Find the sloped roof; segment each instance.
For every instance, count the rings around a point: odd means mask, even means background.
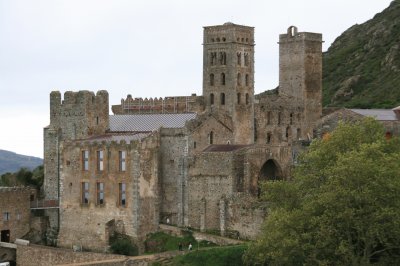
[[[352,111],[356,113],[364,116],[368,116],[373,117],[377,120],[382,121],[396,121],[398,120],[394,111],[389,109],[349,109]]]
[[[145,114],[123,115],[111,115],[109,118],[110,132],[150,132],[159,129],[160,127],[167,128],[180,128],[184,127],[186,122],[192,119],[196,118],[196,113],[183,113],[179,114]]]
[[[139,140],[144,138],[151,134],[152,133],[138,133],[122,134],[114,133],[110,133],[108,134],[107,134],[96,136],[86,139],[85,139],[81,141],[98,142],[104,142],[102,141],[109,142],[117,142],[124,141],[129,144],[132,141]]]
[[[229,152],[244,148],[249,146],[251,145],[238,145],[224,144],[220,145],[222,144],[215,145],[209,145],[205,150],[204,148],[203,152]]]

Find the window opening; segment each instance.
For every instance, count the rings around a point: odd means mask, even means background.
[[[221,73],[221,85],[225,85],[225,74],[223,73]]]
[[[127,206],[126,205],[126,184],[124,183],[119,183],[119,205],[123,207]]]
[[[83,152],[82,150],[82,170],[87,171],[89,170],[89,152],[88,150],[84,150]]]
[[[225,93],[221,93],[221,100],[220,98],[221,102],[221,105],[225,105]]]
[[[100,205],[104,204],[104,183],[100,182],[98,183],[97,184],[97,204]]]
[[[97,170],[99,171],[103,171],[104,165],[103,154],[104,156],[103,150],[99,150],[98,152],[97,150]]]
[[[89,202],[89,183],[87,182],[83,182],[82,185],[82,204],[88,204]]]
[[[126,151],[119,151],[119,171],[124,172],[122,171],[126,171]]]

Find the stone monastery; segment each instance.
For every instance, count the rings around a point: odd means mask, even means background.
[[[300,32],[293,26],[279,36],[279,88],[256,95],[254,91],[254,28],[228,23],[204,28],[203,53],[203,84],[201,97],[197,95],[148,99],[134,98],[130,95],[118,105],[112,105],[113,115],[109,115],[109,100],[107,91],[91,92],[87,91],[65,92],[63,98],[58,90],[50,93],[50,125],[44,129],[45,198],[59,200],[59,210],[47,210],[51,226],[58,231],[58,246],[65,247],[80,245],[88,249],[102,251],[109,243],[109,237],[116,232],[128,235],[140,242],[148,233],[157,231],[160,222],[207,231],[217,231],[221,234],[250,239],[256,237],[267,211],[258,202],[260,181],[289,178],[290,168],[296,163],[296,156],[313,138],[326,132],[341,118],[359,118],[370,114],[385,121],[388,134],[399,134],[400,108],[392,110],[371,110],[343,109],[323,117],[321,104],[322,90],[322,34]]]

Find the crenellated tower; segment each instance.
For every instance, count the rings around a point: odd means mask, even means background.
[[[206,110],[213,112],[223,112],[232,117],[233,124],[234,144],[252,144],[254,141],[254,28],[246,26],[238,25],[229,22],[222,25],[204,27],[203,46],[203,96],[205,100]]]
[[[63,101],[59,91],[53,91],[50,95],[50,125],[44,128],[44,188],[45,199],[59,199],[60,186],[59,181],[60,166],[62,165],[60,161],[60,154],[63,141],[67,140],[84,139],[94,135],[104,134],[109,127],[109,100],[107,91],[98,91],[96,95],[92,92],[86,91],[73,92],[69,91],[65,92]],[[54,228],[58,228],[58,214],[52,210],[46,210],[50,220],[50,226]]]

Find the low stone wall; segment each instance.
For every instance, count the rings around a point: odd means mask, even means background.
[[[90,262],[110,260],[126,260],[127,257],[120,255],[100,253],[84,252],[75,252],[69,249],[64,249],[56,248],[34,245],[25,246],[17,245],[17,265],[22,266],[42,266],[55,265],[66,264]]]
[[[219,245],[233,245],[245,243],[243,241],[229,238],[220,236],[203,233],[194,231],[193,233],[193,237],[197,240],[199,241],[203,240],[207,241],[212,242]],[[177,236],[182,236],[182,228],[161,224],[159,226],[161,231],[162,231],[169,234]]]

